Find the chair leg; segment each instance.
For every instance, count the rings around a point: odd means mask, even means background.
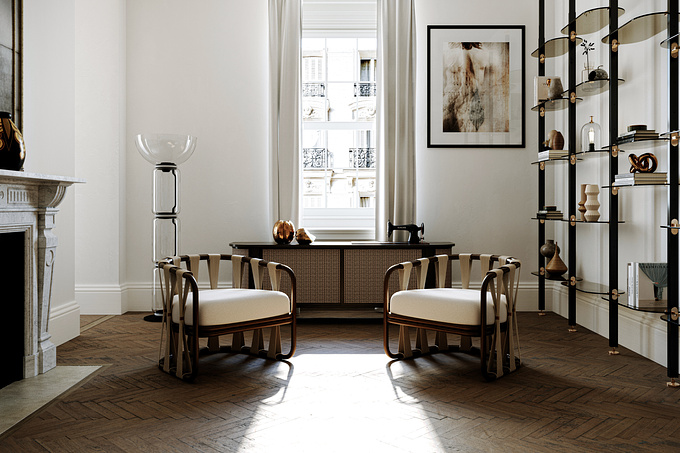
[[[430,352],[427,335],[427,329],[418,328],[416,331],[416,349],[419,350],[422,355]]]
[[[262,329],[255,329],[253,332],[253,336],[250,349],[250,353],[254,355],[259,355],[259,351],[264,349],[264,342]]]
[[[237,332],[232,335],[232,343],[231,348],[233,352],[240,352],[244,345],[245,345],[244,334],[243,332]]]
[[[281,335],[280,326],[276,326],[271,328],[270,340],[269,341],[267,357],[271,359],[276,359],[278,354],[282,353],[281,340]]]
[[[212,336],[208,338],[208,350],[211,352],[218,352],[220,348],[219,345],[219,336]]]
[[[411,343],[409,330],[408,326],[400,325],[399,338],[398,352],[402,354],[404,358],[409,358],[413,357],[413,353],[411,347]]]
[[[437,331],[436,334],[435,340],[435,344],[438,348],[441,351],[445,351],[449,349],[448,342],[448,337],[446,332]]]
[[[461,336],[460,350],[463,351],[467,352],[471,351],[472,347],[472,338],[469,336]]]

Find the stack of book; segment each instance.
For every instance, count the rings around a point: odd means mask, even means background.
[[[557,210],[556,206],[544,206],[544,208],[537,212],[537,219],[556,220],[563,220],[563,214],[561,211]]]
[[[621,134],[618,138],[619,142],[627,142],[643,140],[651,140],[659,138],[659,134],[654,130],[634,130]]]
[[[547,160],[563,158],[568,156],[569,150],[546,150],[538,152],[538,161],[547,161]]]
[[[631,173],[617,174],[615,177],[614,186],[651,185],[662,185],[666,183],[667,176],[667,172],[657,172],[653,173]]]

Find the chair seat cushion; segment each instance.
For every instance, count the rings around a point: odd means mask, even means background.
[[[390,313],[422,319],[462,325],[480,325],[481,321],[480,307],[481,303],[480,290],[448,288],[431,288],[400,291],[395,293],[390,300]],[[492,295],[487,292],[487,325],[493,324],[495,319]],[[500,322],[507,322],[507,304],[504,294],[501,298]]]
[[[278,291],[250,289],[226,288],[227,289],[204,290],[199,291],[199,326],[211,326],[229,324],[260,319],[289,314],[290,310],[290,300],[285,293]],[[193,294],[189,293],[186,306],[185,321],[186,325],[193,325]],[[173,298],[172,319],[174,323],[179,323],[179,299],[177,295]]]

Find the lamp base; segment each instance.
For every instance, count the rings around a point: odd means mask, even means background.
[[[163,314],[162,309],[144,317],[144,321],[151,322],[162,322],[163,316]]]

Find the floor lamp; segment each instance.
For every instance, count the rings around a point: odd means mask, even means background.
[[[163,311],[158,275],[160,271],[157,267],[158,262],[169,256],[179,255],[180,222],[178,216],[180,209],[179,189],[180,183],[180,173],[177,166],[187,160],[193,154],[196,144],[196,138],[190,135],[168,134],[139,134],[136,138],[136,146],[142,156],[148,161],[154,165],[152,211],[154,215],[153,224],[153,241],[152,257],[154,266],[152,300],[151,306],[152,314],[143,318],[147,321],[161,322]]]

